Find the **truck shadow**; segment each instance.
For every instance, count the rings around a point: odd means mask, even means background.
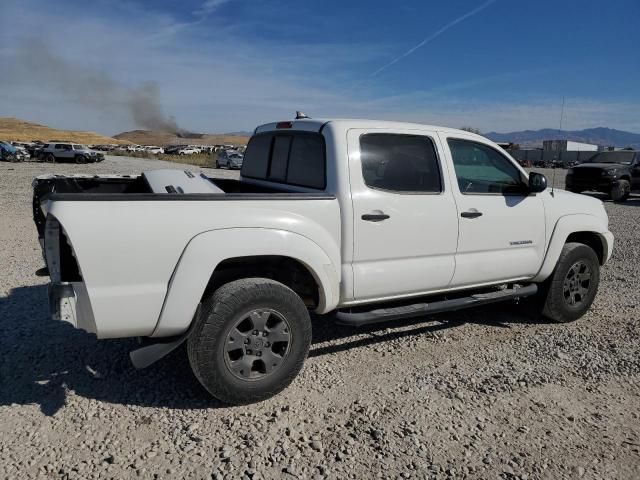
[[[183,347],[146,369],[137,371],[130,363],[128,353],[137,346],[137,340],[98,340],[95,336],[73,328],[67,323],[49,320],[46,285],[13,288],[8,296],[0,298],[0,328],[3,333],[0,337],[0,406],[37,404],[45,415],[53,416],[69,402],[68,392],[87,398],[116,404],[181,409],[221,408],[226,406],[210,397],[191,372]],[[487,327],[508,328],[515,323],[541,323],[542,319],[504,307],[491,307],[448,314],[443,314],[357,328],[336,325],[328,318],[313,318],[313,343],[310,356],[316,357],[405,337],[455,328],[467,323],[476,323]],[[338,344],[324,345],[333,340],[347,340]]]

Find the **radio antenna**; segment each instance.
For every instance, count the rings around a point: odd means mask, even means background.
[[[562,100],[562,104],[560,116],[559,127],[559,131],[560,137],[562,134],[562,128],[564,112],[565,102],[565,98],[563,95]],[[552,197],[554,195],[555,181],[555,176],[557,167],[556,162],[554,157],[553,167],[552,184],[551,193]],[[557,151],[560,152],[559,148]]]

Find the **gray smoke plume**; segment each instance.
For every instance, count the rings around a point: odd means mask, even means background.
[[[125,110],[130,114],[136,126],[146,129],[174,133],[182,132],[174,117],[165,114],[162,107],[157,83],[150,81],[133,88],[120,83],[107,73],[68,61],[56,54],[42,40],[31,40],[16,51],[15,60],[3,70],[4,79],[0,80],[0,84],[14,82],[29,83],[45,92],[61,95],[68,101],[104,111]]]

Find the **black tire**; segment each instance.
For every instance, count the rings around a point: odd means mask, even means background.
[[[85,164],[86,162],[86,157],[83,155],[77,155],[75,158],[75,163],[78,164]]]
[[[599,283],[600,264],[596,253],[589,246],[579,243],[568,243],[564,246],[552,275],[541,287],[542,313],[544,317],[559,323],[571,322],[577,320],[587,312],[596,296]],[[586,276],[588,272],[590,276],[588,280],[584,277],[579,277],[575,274]]]
[[[45,161],[48,163],[55,163],[56,161],[56,159],[54,155],[50,153],[45,156]]]
[[[216,159],[215,162],[215,167],[216,169],[220,169],[220,167],[218,159]]]
[[[247,278],[227,283],[203,300],[198,317],[188,340],[188,356],[194,374],[211,395],[226,403],[237,405],[257,402],[276,395],[290,384],[300,371],[308,354],[311,342],[311,324],[307,308],[296,293],[281,283],[266,278]],[[264,320],[264,329],[258,330],[253,320],[255,313],[267,315],[268,320]],[[283,341],[275,340],[272,345],[268,342],[269,338],[278,338],[287,335],[286,347]],[[267,367],[267,359],[274,359],[273,367]],[[274,327],[268,324],[273,321],[277,322]],[[249,365],[248,370],[239,370]],[[274,368],[267,373],[266,368]]]
[[[623,202],[627,200],[630,194],[630,185],[629,181],[623,179],[618,181],[617,185],[613,186],[610,195],[614,202]]]

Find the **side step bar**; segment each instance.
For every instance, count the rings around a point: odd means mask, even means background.
[[[343,311],[338,311],[335,316],[337,323],[352,326],[360,326],[408,318],[428,314],[447,312],[514,299],[524,298],[535,294],[539,290],[535,283],[521,287],[509,288],[492,292],[476,294],[470,296],[447,300],[442,300],[429,303],[420,303],[403,306],[377,309],[369,311],[352,313]]]

